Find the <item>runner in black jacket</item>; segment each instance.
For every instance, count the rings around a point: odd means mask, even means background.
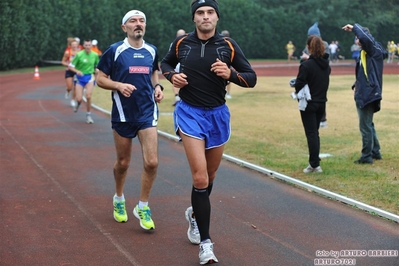
[[[200,264],[219,262],[213,252],[213,245],[209,233],[211,206],[209,198],[215,177],[222,158],[224,146],[230,138],[230,113],[225,101],[226,88],[227,80],[244,87],[254,87],[256,83],[256,75],[240,48],[232,39],[224,37],[217,33],[216,26],[219,19],[219,10],[217,0],[194,0],[191,5],[192,17],[196,27],[195,31],[176,39],[173,43],[170,50],[161,63],[161,68],[164,75],[176,87],[180,88],[179,95],[181,99],[176,105],[174,113],[175,129],[176,133],[182,140],[191,170],[193,183],[191,198],[192,207],[188,208],[185,213],[189,226],[187,234],[190,241],[195,244],[200,244],[199,252]],[[175,66],[180,62],[180,73],[174,72]]]
[[[177,38],[173,43],[170,50],[161,63],[161,68],[164,76],[173,83],[172,77],[176,74],[175,67],[180,62],[180,73],[184,74],[188,83],[180,90],[179,95],[183,101],[194,106],[211,107],[219,106],[225,103],[226,86],[227,80],[243,87],[254,87],[257,81],[255,72],[254,71],[238,45],[234,40],[228,37],[224,37],[215,31],[215,34],[208,39],[202,41],[198,36],[198,30],[195,31],[183,36]],[[211,65],[218,59],[229,68],[224,70],[225,72],[217,74],[215,71],[211,71]]]

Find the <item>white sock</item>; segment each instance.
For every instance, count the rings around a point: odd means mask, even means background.
[[[117,196],[117,194],[114,195],[114,200],[119,201],[117,202],[125,201],[124,194],[121,195],[123,196]]]
[[[145,202],[139,201],[139,204],[138,205],[140,209],[142,209],[146,206],[148,206],[148,202]]]

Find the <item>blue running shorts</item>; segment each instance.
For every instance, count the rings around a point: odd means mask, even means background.
[[[94,76],[91,74],[83,74],[85,75],[81,76],[76,75],[77,80],[77,84],[79,84],[83,87],[84,87],[90,82],[94,81]]]
[[[230,121],[230,113],[227,105],[225,104],[217,107],[211,108],[198,107],[190,105],[181,100],[176,105],[174,113],[174,120],[175,132],[179,137],[179,129],[184,134],[191,137],[202,140],[205,140],[205,149],[215,148],[223,145],[228,142],[231,134]]]
[[[112,128],[121,136],[127,138],[134,138],[136,137],[139,130],[142,130],[150,127],[154,127],[153,122],[153,120],[145,122],[139,122],[135,123],[131,122],[111,122],[112,124]]]

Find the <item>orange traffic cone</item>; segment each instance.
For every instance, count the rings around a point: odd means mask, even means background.
[[[40,80],[39,70],[38,66],[35,66],[34,80]]]

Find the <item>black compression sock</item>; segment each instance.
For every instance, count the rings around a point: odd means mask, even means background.
[[[201,241],[206,239],[210,239],[209,233],[210,219],[211,207],[208,193],[209,193],[207,189],[196,189],[194,186],[192,189],[191,200],[193,209],[195,213],[195,216],[201,238]]]

